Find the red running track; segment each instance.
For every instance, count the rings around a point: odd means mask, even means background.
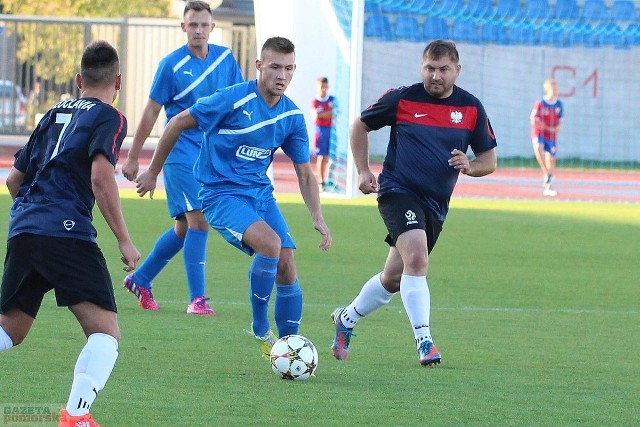
[[[640,172],[634,171],[600,170],[565,170],[561,169],[556,172],[554,186],[559,194],[553,199],[569,201],[584,201],[640,203]],[[538,170],[524,168],[501,168],[492,174],[481,178],[472,178],[461,174],[453,197],[484,198],[501,198],[530,200],[550,198],[542,195],[542,177]],[[274,158],[273,167],[276,193],[295,193],[299,191],[294,170],[290,160],[279,151]],[[2,182],[13,163],[13,154],[20,148],[16,146],[3,146],[0,150],[0,169],[4,169],[0,176]],[[120,188],[135,188],[134,184],[127,181],[120,173],[120,168],[127,153],[123,148],[116,171]],[[144,150],[141,154],[141,170],[145,169],[153,152],[149,150]],[[372,171],[377,174],[381,171],[381,164],[371,164]],[[158,179],[158,185],[162,186],[162,179]]]

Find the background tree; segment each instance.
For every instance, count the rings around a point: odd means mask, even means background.
[[[7,35],[15,38],[17,65],[27,71],[28,78],[22,82],[27,92],[31,92],[38,82],[43,82],[44,91],[39,95],[38,111],[32,111],[31,115],[45,111],[62,96],[74,91],[73,78],[78,69],[78,62],[84,48],[92,40],[103,39],[113,44],[116,48],[120,47],[121,35],[120,27],[116,25],[106,25],[77,18],[120,18],[126,16],[149,17],[171,17],[171,0],[15,0],[0,0],[0,12],[7,14],[67,19],[63,24],[49,19],[34,19],[6,26]]]

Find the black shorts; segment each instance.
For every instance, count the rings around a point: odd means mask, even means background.
[[[58,306],[70,306],[83,302],[90,302],[113,312],[117,312],[112,282],[104,256],[96,243],[70,238],[63,238],[29,234],[21,234],[8,240],[0,298],[0,313],[5,313],[15,307],[35,318],[40,308],[44,295],[53,288]]]
[[[388,231],[388,234],[385,240],[390,246],[395,246],[398,237],[404,232],[415,229],[420,229],[426,231],[428,252],[429,254],[435,245],[443,226],[443,222],[436,219],[432,211],[420,204],[412,195],[404,193],[388,193],[378,198],[378,209]]]

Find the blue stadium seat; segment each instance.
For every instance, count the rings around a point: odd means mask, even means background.
[[[613,2],[611,11],[612,19],[618,22],[623,21],[633,21],[638,18],[638,14],[633,1],[631,0],[614,0]]]
[[[455,42],[467,43],[476,44],[480,42],[480,39],[478,29],[476,23],[472,21],[462,20],[457,20],[453,22],[452,37]]]
[[[503,23],[499,21],[489,21],[484,24],[481,28],[480,36],[482,43],[487,44],[509,44],[509,38],[508,40],[506,29]]]
[[[520,0],[498,0],[495,10],[495,17],[507,19],[512,18],[517,18],[520,14]]]
[[[629,47],[623,33],[621,28],[617,23],[609,22],[610,23],[601,24],[595,28],[594,34],[595,32],[596,43],[600,46],[612,46],[619,49],[625,49]]]
[[[450,39],[449,27],[445,19],[438,17],[427,17],[424,23],[423,37],[428,41],[435,39]]]
[[[511,44],[534,45],[538,45],[538,40],[535,27],[528,21],[524,21],[518,25],[512,26],[509,32],[509,37]]]
[[[606,21],[609,19],[609,15],[607,7],[604,0],[584,0],[581,17],[586,20],[593,21]]]
[[[422,41],[422,29],[419,24],[415,16],[399,15],[396,19],[393,32],[396,39],[412,41]]]
[[[404,0],[386,0],[381,3],[381,11],[384,13],[400,13],[408,11],[408,3]],[[365,2],[365,4],[369,2]]]
[[[472,19],[483,20],[492,16],[494,13],[493,11],[492,0],[469,0],[465,9],[464,16]]]
[[[540,26],[539,31],[539,43],[542,45],[547,45],[557,47],[566,47],[567,45],[565,35],[565,31],[563,26],[560,22],[556,21],[550,21]]]
[[[386,15],[378,14],[371,14],[365,19],[364,28],[364,32],[366,37],[370,37],[385,40],[390,40],[392,35],[391,30],[391,25],[389,19]]]
[[[431,13],[431,10],[436,7],[437,0],[415,0],[411,2],[410,1],[407,10],[410,12],[424,14]]]
[[[465,9],[464,0],[441,0],[439,7],[438,7],[430,13],[437,16],[454,18],[463,16]]]
[[[594,32],[592,26],[587,22],[583,20],[577,20],[573,25],[566,29],[567,35],[567,41],[569,46],[578,45],[582,45],[588,47],[597,47],[597,43],[594,36]]]
[[[580,12],[579,8],[577,4],[576,0],[556,0],[554,17],[555,19],[570,20],[574,20],[579,18]]]
[[[382,12],[380,3],[375,3],[371,1],[365,1],[364,4],[364,10],[365,14],[378,14]]]
[[[547,19],[550,15],[550,8],[548,0],[527,0],[526,5],[522,13],[522,17],[526,19],[534,20],[543,19]]]
[[[635,22],[628,25],[623,31],[623,35],[629,45],[634,46],[640,46],[640,23]]]

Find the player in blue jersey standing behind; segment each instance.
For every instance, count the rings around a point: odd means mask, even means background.
[[[215,311],[210,306],[206,297],[205,268],[208,225],[202,213],[198,193],[200,186],[193,176],[193,166],[199,152],[203,135],[201,129],[194,128],[182,132],[163,169],[165,186],[170,216],[175,218],[174,226],[160,236],[148,256],[135,273],[127,276],[123,284],[125,288],[137,296],[141,307],[148,310],[158,310],[159,306],[152,295],[152,281],[172,258],[182,249],[190,300],[186,313],[200,315],[214,315]],[[199,98],[210,95],[218,89],[243,81],[239,67],[230,49],[207,42],[214,25],[212,13],[208,3],[201,1],[188,1],[185,6],[182,28],[187,35],[187,43],[164,58],[160,63],[152,85],[149,99],[135,133],[131,148],[122,169],[124,176],[130,180],[136,179],[139,167],[139,154],[154,125],[163,106],[168,120],[195,103]]]
[[[133,271],[141,255],[130,239],[122,213],[114,170],[127,129],[126,118],[111,106],[121,85],[117,51],[106,42],[98,41],[88,45],[82,56],[80,74],[75,77],[81,93],[81,99],[58,102],[41,120],[27,143],[16,155],[15,163],[5,182],[14,201],[10,213],[8,240],[0,301],[0,352],[21,343],[30,331],[45,294],[54,288],[58,306],[66,306],[75,315],[87,337],[87,342],[77,359],[72,386],[67,405],[60,413],[60,426],[99,426],[88,412],[98,393],[105,386],[117,359],[120,334],[116,316],[116,307],[112,283],[105,259],[96,242],[97,233],[92,223],[92,209],[96,203],[117,240],[126,271]]]
[[[157,175],[182,130],[199,126],[206,134],[194,171],[196,178],[202,185],[201,196],[204,214],[210,224],[231,244],[250,255],[255,255],[249,271],[250,299],[253,313],[252,334],[259,340],[263,354],[268,354],[275,340],[268,317],[268,305],[275,282],[275,320],[280,337],[298,332],[302,315],[303,298],[293,255],[295,244],[273,195],[274,188],[266,172],[277,149],[281,148],[293,162],[301,193],[311,215],[314,227],[321,235],[320,249],[325,250],[331,246],[331,234],[323,218],[317,181],[310,163],[309,141],[302,111],[284,94],[296,69],[294,44],[289,40],[280,36],[267,39],[256,62],[258,79],[226,88],[198,101],[195,105],[172,118],[161,137],[148,170],[136,178],[139,196],[155,190]]]
[[[350,142],[358,177],[359,188],[364,194],[377,193],[378,208],[389,234],[385,240],[390,247],[387,259],[382,272],[376,274],[365,283],[359,294],[348,306],[337,308],[331,315],[335,328],[335,338],[332,347],[334,355],[339,361],[348,358],[353,328],[361,318],[390,302],[393,295],[399,291],[414,334],[420,363],[425,367],[440,363],[441,356],[433,342],[430,327],[430,293],[426,278],[430,253],[438,238],[448,211],[449,201],[459,174],[478,177],[492,173],[497,168],[496,143],[486,112],[478,99],[454,84],[461,70],[457,48],[452,41],[436,40],[427,45],[423,53],[421,67],[422,82],[388,91],[375,103],[366,109],[353,123],[350,130]],[[369,169],[368,146],[368,132],[386,127],[391,126],[390,139],[381,174],[377,179]],[[470,146],[476,157],[470,160],[466,154]]]

